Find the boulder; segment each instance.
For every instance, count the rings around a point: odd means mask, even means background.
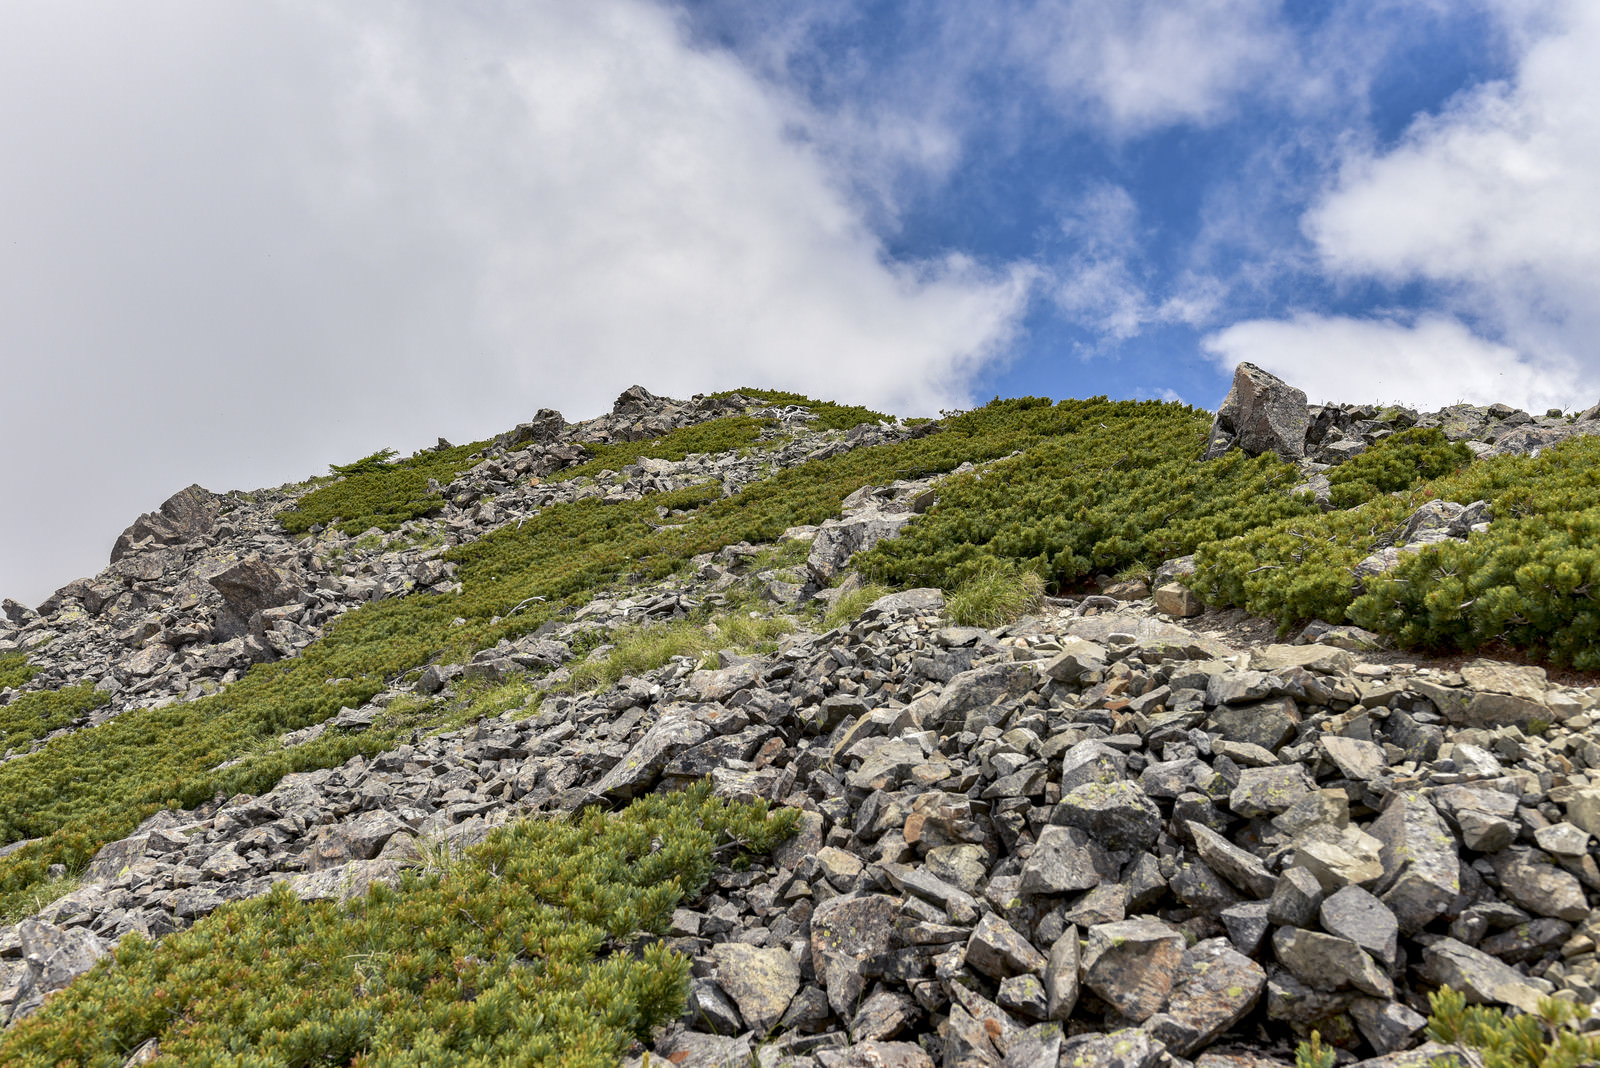
[[[1287,461],[1304,458],[1306,438],[1310,423],[1306,394],[1251,363],[1243,362],[1236,368],[1231,389],[1215,416],[1204,459],[1215,459],[1236,446],[1252,456],[1272,451]]]

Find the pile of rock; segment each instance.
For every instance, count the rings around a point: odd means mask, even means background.
[[[1352,459],[1383,438],[1411,427],[1440,429],[1450,440],[1465,442],[1478,456],[1526,455],[1577,436],[1600,434],[1600,404],[1570,417],[1555,408],[1538,417],[1504,404],[1481,406],[1460,404],[1425,413],[1407,407],[1364,404],[1309,405],[1305,393],[1253,364],[1241,362],[1236,369],[1231,389],[1215,416],[1205,458],[1211,460],[1237,447],[1251,456],[1273,451],[1285,460],[1300,462],[1309,476]]]
[[[348,893],[516,816],[614,803],[709,776],[725,797],[765,797],[803,810],[800,834],[763,867],[717,873],[710,893],[674,916],[671,942],[695,961],[689,1016],[654,1041],[653,1054],[681,1064],[817,1064],[1181,1063],[1220,1042],[1255,1048],[1258,1065],[1313,1028],[1352,1050],[1396,1051],[1417,1041],[1426,988],[1445,982],[1482,1001],[1526,1008],[1545,993],[1591,1004],[1600,976],[1591,906],[1600,887],[1592,841],[1600,816],[1600,738],[1592,727],[1593,694],[1549,685],[1540,670],[1479,662],[1452,674],[1322,645],[1232,648],[1202,631],[1163,621],[1148,603],[1097,598],[993,632],[948,625],[937,590],[885,597],[842,631],[793,637],[778,655],[703,670],[685,659],[596,695],[548,698],[532,718],[507,717],[333,769],[286,777],[271,793],[159,816],[97,856],[86,886],[0,938],[0,1002],[22,1007],[131,930],[157,935],[284,879],[306,898]],[[548,635],[494,652],[495,670],[544,670],[564,659],[560,640]],[[323,728],[363,730],[401,687]],[[439,693],[475,666],[432,670],[415,687]],[[597,614],[607,622],[626,617],[614,600]]]
[[[196,699],[231,683],[253,664],[296,655],[319,637],[329,620],[370,601],[422,592],[444,593],[456,590],[455,565],[441,558],[452,546],[527,520],[546,507],[592,497],[614,503],[702,484],[718,484],[725,496],[800,462],[910,436],[909,428],[863,425],[850,432],[809,430],[809,409],[764,407],[758,400],[737,395],[681,401],[656,396],[637,386],[624,392],[609,415],[571,425],[550,408],[499,438],[479,462],[447,486],[434,486],[441,499],[439,513],[407,522],[392,534],[375,529],[353,536],[317,527],[304,539],[286,534],[277,518],[313,486],[218,495],[192,485],[133,523],[116,541],[109,567],[97,576],[68,583],[34,610],[8,599],[0,607],[0,652],[28,651],[40,669],[23,691],[89,682],[108,697],[106,704],[48,736],[96,725],[128,709]],[[646,458],[594,479],[550,480],[552,475],[590,458],[584,443],[635,440],[745,410],[777,422],[763,448],[668,461]],[[49,737],[0,755],[0,760],[16,758],[47,742]],[[2,705],[18,691],[0,691]]]

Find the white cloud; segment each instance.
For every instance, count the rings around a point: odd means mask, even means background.
[[[0,593],[36,600],[68,578],[97,569],[120,526],[194,478],[217,488],[277,483],[386,444],[410,450],[441,433],[460,441],[506,428],[543,404],[588,416],[634,380],[666,393],[766,383],[912,413],[961,404],[971,375],[1001,352],[1034,283],[1027,265],[986,266],[958,256],[917,264],[893,264],[819,153],[786,135],[801,113],[723,52],[690,47],[675,16],[642,0],[496,5],[262,3],[243,6],[167,0],[149,5],[80,2],[0,6],[0,364],[8,388],[7,436],[30,454],[7,491],[30,506],[0,527]]]
[[[1080,114],[1085,100],[1118,133],[1138,133],[1169,124],[1214,121],[1224,113],[1237,93],[1268,76],[1292,44],[1279,20],[1280,0],[1044,0],[1033,5],[1029,18],[1019,22],[1016,47],[1033,65],[1071,114]]]
[[[1438,114],[1418,117],[1399,144],[1385,151],[1363,149],[1347,157],[1335,187],[1307,214],[1304,225],[1328,271],[1345,278],[1375,277],[1389,283],[1425,282],[1437,288],[1447,306],[1468,310],[1505,343],[1539,363],[1576,362],[1589,389],[1600,377],[1600,185],[1600,82],[1594,75],[1595,56],[1600,54],[1600,7],[1585,0],[1505,7],[1518,55],[1514,77],[1466,92]]]
[[[1571,408],[1579,401],[1571,368],[1534,364],[1508,347],[1480,339],[1453,317],[1425,316],[1409,323],[1392,320],[1301,314],[1287,320],[1255,320],[1235,324],[1204,339],[1203,348],[1223,370],[1231,372],[1238,362],[1249,361],[1305,391],[1312,402],[1402,403],[1422,409],[1434,409],[1461,402],[1479,404],[1503,402],[1541,414],[1549,407]]]

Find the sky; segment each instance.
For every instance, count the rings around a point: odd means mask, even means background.
[[[0,500],[0,594],[34,605],[66,581],[98,572],[123,527],[192,481],[218,491],[284,484],[376,450],[484,439],[552,406],[573,420],[599,414],[633,382],[675,397],[754,384],[922,416],[1015,394],[1165,398],[1215,409],[1239,360],[1255,362],[1322,400],[1586,408],[1600,397],[1600,8],[1583,0],[1061,0],[922,1],[568,0],[269,0],[225,5],[196,0],[12,0],[0,6],[0,424],[8,448]]]

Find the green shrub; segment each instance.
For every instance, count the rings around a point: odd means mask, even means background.
[[[392,532],[406,521],[431,514],[443,506],[443,497],[427,492],[430,477],[447,486],[462,471],[472,466],[485,443],[479,443],[423,452],[406,459],[392,460],[393,450],[385,449],[347,465],[329,465],[340,479],[303,495],[294,509],[282,513],[280,523],[290,534],[301,534],[318,524],[333,526],[348,535],[357,535],[373,527]]]
[[[1572,1026],[1578,1012],[1571,1003],[1554,999],[1541,999],[1537,1014],[1508,1015],[1502,1010],[1480,1005],[1467,1006],[1465,996],[1447,987],[1430,995],[1430,1018],[1426,1034],[1436,1042],[1477,1051],[1484,1068],[1582,1068],[1600,1059],[1600,1035],[1578,1033]],[[1451,1055],[1450,1059],[1460,1063],[1460,1059]]]
[[[1209,463],[1198,463],[1211,422],[1207,413],[1180,405],[1155,402],[1064,401],[1054,406],[1027,397],[990,406],[1042,431],[1022,455],[997,462],[976,473],[946,479],[935,507],[892,540],[883,542],[856,561],[863,574],[892,585],[932,585],[955,590],[988,561],[1011,560],[1062,588],[1100,571],[1117,571],[1137,562],[1183,555],[1203,544],[1284,518],[1313,514],[1314,508],[1284,493],[1296,477],[1295,469],[1271,456],[1249,459],[1236,452]]]
[[[1370,448],[1329,472],[1330,502],[1337,508],[1348,508],[1364,503],[1380,494],[1410,489],[1425,481],[1441,477],[1470,463],[1474,456],[1464,443],[1449,440],[1438,428],[1415,428],[1401,431],[1381,439]]]
[[[715,800],[703,783],[685,792],[646,797],[615,816],[592,810],[579,822],[528,820],[494,832],[484,844],[440,870],[407,876],[398,890],[380,887],[347,904],[299,902],[283,885],[264,898],[232,905],[156,945],[130,936],[115,954],[0,1037],[0,1060],[19,1068],[118,1067],[131,1050],[152,1037],[160,1043],[159,1065],[450,1065],[614,1065],[627,1044],[682,1013],[689,962],[657,941],[678,902],[702,889],[719,853],[735,847],[764,853],[793,832],[797,814]]]
[[[383,448],[351,464],[341,465],[330,464],[330,471],[337,476],[349,476],[386,471],[392,467],[394,458],[397,454],[393,448]]]
[[[28,682],[37,673],[37,668],[28,663],[28,654],[23,652],[0,654],[0,689],[19,687]]]
[[[947,607],[950,618],[956,625],[992,628],[1011,622],[1039,606],[1045,583],[1038,575],[1011,562],[992,559],[980,562],[973,574],[965,580],[950,598]]]
[[[1600,669],[1600,593],[1593,549],[1600,520],[1600,437],[1577,438],[1530,456],[1508,456],[1479,461],[1400,495],[1381,494],[1352,509],[1277,521],[1198,549],[1194,587],[1210,604],[1242,606],[1257,614],[1277,617],[1286,628],[1314,617],[1337,623],[1349,621],[1396,638],[1403,646],[1469,650],[1500,641],[1541,658],[1587,670]],[[1358,562],[1395,537],[1414,510],[1435,497],[1463,504],[1488,500],[1494,520],[1486,532],[1473,534],[1465,543],[1445,542],[1401,554],[1398,567],[1361,585],[1352,571]]]
[[[788,406],[801,406],[809,408],[818,418],[807,425],[814,430],[849,430],[860,424],[893,423],[895,417],[860,406],[841,405],[833,402],[817,401],[797,393],[746,387],[712,395],[719,397],[736,393],[757,399],[768,405],[779,407]]]
[[[79,716],[106,703],[110,698],[87,684],[50,691],[46,690],[25,692],[18,695],[9,703],[0,707],[0,754],[9,748],[22,746],[70,723]]]

